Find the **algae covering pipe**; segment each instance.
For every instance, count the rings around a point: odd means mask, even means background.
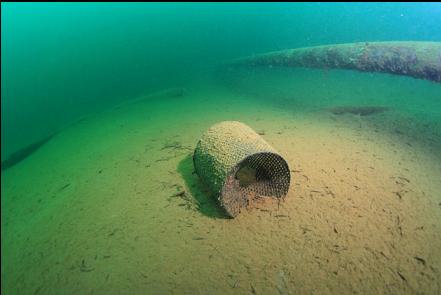
[[[441,83],[441,42],[426,42],[405,41],[401,42],[370,42],[354,43],[320,46],[284,50],[257,55],[236,60],[232,62],[233,65],[260,66],[301,67],[346,69],[370,72],[377,72],[408,76],[416,78],[428,80]]]
[[[235,121],[225,121],[214,125],[207,130],[197,144],[193,158],[194,165],[196,172],[200,178],[217,197],[220,205],[230,217],[236,217],[242,209],[251,207],[257,202],[266,198],[283,198],[287,194],[290,183],[290,171],[287,163],[279,153],[252,129],[243,123]]]

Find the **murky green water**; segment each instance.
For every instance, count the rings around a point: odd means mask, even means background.
[[[345,43],[383,41],[441,41],[441,5],[437,3],[362,4],[292,3],[187,4],[167,3],[52,4],[2,3],[2,78],[1,175],[2,292],[9,294],[256,294],[338,293],[437,294],[441,289],[441,83],[399,75],[327,68],[229,67],[228,63],[237,58],[283,49]],[[285,201],[243,211],[236,219],[226,219],[215,198],[195,174],[191,156],[198,139],[213,123],[228,120],[242,121],[251,127],[282,154],[290,166],[291,186]]]

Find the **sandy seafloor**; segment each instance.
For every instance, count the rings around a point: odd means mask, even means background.
[[[30,157],[2,173],[1,233],[2,243],[2,294],[369,294],[441,294],[441,85],[407,78],[344,72],[298,72],[295,80],[273,74],[255,74],[251,77],[202,85],[188,85],[183,96],[173,97],[164,92],[91,115],[63,130]],[[239,120],[251,126],[284,155],[291,167],[292,184],[286,199],[243,212],[235,219],[224,218],[193,172],[191,155],[199,137],[212,124],[223,120]],[[387,105],[390,111],[370,116],[333,115],[325,108],[339,105]],[[185,196],[173,196],[185,189]]]

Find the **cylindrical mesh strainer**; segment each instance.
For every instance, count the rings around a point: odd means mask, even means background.
[[[243,123],[232,121],[227,121],[216,124],[208,129],[199,141],[195,150],[193,158],[194,166],[197,174],[213,193],[217,195],[219,203],[231,217],[237,216],[241,209],[249,206],[256,200],[263,197],[271,197],[282,198],[287,194],[290,183],[290,171],[287,163],[280,154],[252,129]]]

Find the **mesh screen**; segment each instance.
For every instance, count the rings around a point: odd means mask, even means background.
[[[214,125],[203,135],[196,148],[193,158],[196,172],[204,183],[217,195],[219,203],[232,218],[241,212],[242,208],[250,207],[257,199],[264,197],[272,197],[281,198],[287,194],[290,182],[290,174],[288,164],[268,143],[249,127],[242,123],[227,121]]]

